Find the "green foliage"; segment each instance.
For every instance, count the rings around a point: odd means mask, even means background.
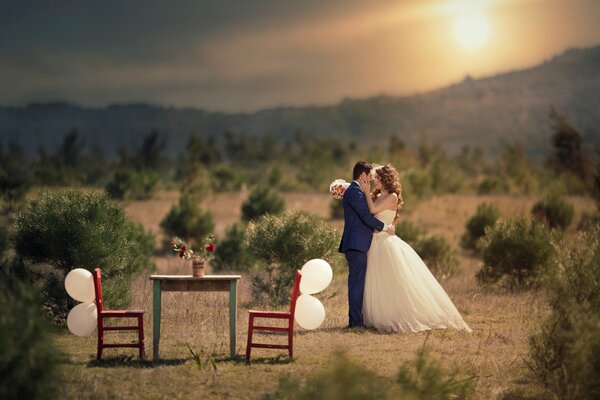
[[[507,285],[517,289],[521,289],[538,284],[540,280],[551,267],[554,260],[555,252],[550,233],[543,225],[534,220],[522,218],[511,220],[499,220],[492,228],[487,229],[483,241],[483,258],[484,264],[481,270],[476,274],[480,283],[495,283],[503,279]]]
[[[212,189],[216,192],[236,191],[240,189],[244,180],[244,176],[239,169],[233,168],[231,165],[221,164],[212,168],[210,176]]]
[[[245,221],[250,221],[266,214],[279,214],[284,211],[284,201],[281,196],[267,186],[258,186],[252,190],[247,200],[243,203],[241,208],[242,212],[242,219]]]
[[[595,166],[584,145],[583,140],[579,132],[568,122],[564,116],[558,114],[552,106],[550,112],[550,118],[552,122],[552,128],[553,132],[552,141],[554,152],[548,159],[548,165],[558,173],[568,171],[580,181],[586,188],[591,189]]]
[[[467,400],[474,390],[473,377],[461,378],[462,373],[456,368],[446,372],[422,350],[418,352],[414,360],[402,364],[395,381],[391,381],[379,376],[362,365],[350,359],[343,353],[336,353],[331,366],[325,370],[308,378],[304,384],[300,379],[285,375],[280,377],[278,386],[273,392],[264,394],[261,398],[265,400],[277,399],[302,400],[322,399],[341,400],[393,399],[414,400]]]
[[[242,223],[234,223],[225,233],[225,238],[219,243],[215,252],[215,258],[211,265],[215,271],[236,271],[241,272],[250,270],[255,262],[251,254],[244,245],[246,238],[246,225]]]
[[[457,273],[459,264],[456,252],[450,245],[445,237],[438,235],[432,235],[420,238],[416,243],[414,249],[419,255],[433,274],[439,279],[446,279]]]
[[[84,268],[90,271],[97,267],[102,267],[105,280],[104,285],[108,305],[115,307],[125,307],[129,301],[130,279],[132,274],[151,267],[150,261],[152,237],[128,220],[123,210],[112,202],[104,195],[71,190],[67,191],[45,192],[29,201],[16,216],[14,224],[14,239],[16,254],[30,264],[40,264],[35,268],[42,271],[37,278],[43,283],[47,304],[58,314],[64,314],[68,309],[68,301],[63,282],[64,277],[72,268]]]
[[[9,232],[8,228],[4,225],[0,225],[0,261],[1,261],[4,254],[8,249],[9,247]]]
[[[330,203],[330,217],[332,220],[339,219],[343,219],[344,217],[343,204],[342,200],[332,199]]]
[[[497,164],[497,168],[500,178],[506,181],[509,186],[509,191],[518,194],[528,194],[533,192],[539,188],[539,184],[537,170],[534,163],[527,157],[524,146],[518,142],[513,144],[505,144],[502,149]]]
[[[261,262],[262,271],[253,278],[254,300],[266,300],[272,304],[288,304],[291,289],[296,269],[300,268],[308,261],[315,258],[323,258],[333,265],[340,258],[337,251],[340,237],[338,232],[316,216],[299,212],[292,213],[286,212],[280,215],[267,214],[248,224],[246,245],[251,253]]]
[[[538,202],[534,205],[531,211],[532,215],[540,220],[551,228],[557,228],[564,231],[572,222],[574,213],[574,209],[572,205],[556,194],[553,194]]]
[[[119,169],[114,174],[113,178],[106,186],[106,191],[111,198],[121,200],[145,200],[150,199],[157,190],[159,179],[155,173],[147,171],[138,172],[128,169]]]
[[[480,240],[485,234],[485,229],[493,226],[497,220],[501,217],[499,210],[494,206],[490,204],[482,203],[478,207],[475,214],[466,222],[466,230],[461,239],[461,246],[465,249],[479,251],[480,249]]]
[[[581,237],[578,244],[564,246],[564,250],[560,256],[560,265],[549,285],[551,314],[542,326],[540,331],[530,339],[530,368],[546,387],[557,398],[568,400],[600,398],[600,386],[597,381],[600,373],[600,231],[597,229]]]
[[[425,231],[417,227],[409,221],[405,220],[396,225],[396,234],[404,241],[409,244],[422,259],[432,273],[439,279],[445,279],[453,275],[458,272],[458,259],[455,251],[443,236],[435,235],[426,235]]]
[[[198,207],[197,199],[191,195],[182,194],[177,205],[174,205],[163,219],[160,224],[167,236],[171,237],[175,236],[183,238],[187,241],[195,244],[200,243],[205,237],[213,232],[214,228],[214,224],[212,214],[208,210],[204,211]]]
[[[18,203],[24,198],[32,183],[32,177],[25,158],[20,147],[13,145],[6,149],[0,143],[0,212],[3,209],[9,211],[13,210]]]
[[[396,381],[407,395],[412,396],[416,399],[441,400],[468,399],[474,391],[474,377],[462,378],[462,372],[456,367],[449,371],[445,371],[439,367],[437,362],[431,359],[423,347],[417,354],[413,361],[414,365],[409,362],[402,365],[398,373]]]
[[[510,191],[510,187],[507,180],[495,175],[491,175],[486,177],[480,182],[477,190],[478,194],[508,193]]]
[[[216,373],[217,370],[217,365],[214,357],[210,356],[204,356],[204,353],[199,354],[193,350],[190,344],[186,342],[186,344],[194,360],[195,364],[200,371],[206,368],[210,365]]]
[[[52,399],[59,398],[58,393],[57,369],[59,361],[59,354],[51,341],[50,332],[50,326],[40,313],[40,304],[37,291],[34,287],[25,284],[15,277],[10,275],[6,270],[0,268],[0,307],[2,311],[0,315],[0,399]]]
[[[424,230],[417,227],[411,222],[407,220],[403,220],[396,225],[396,235],[400,237],[404,241],[413,246],[417,243],[418,239],[425,233]]]

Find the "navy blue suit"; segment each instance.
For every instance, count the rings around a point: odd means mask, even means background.
[[[363,326],[362,310],[363,296],[367,262],[367,253],[371,245],[374,230],[383,231],[384,223],[371,215],[364,193],[356,182],[352,182],[344,194],[343,200],[344,216],[344,230],[338,252],[344,253],[349,266],[348,287],[349,315],[349,327]]]

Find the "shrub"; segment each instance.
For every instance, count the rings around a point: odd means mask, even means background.
[[[213,232],[214,226],[212,215],[209,211],[203,211],[198,207],[196,198],[193,196],[182,194],[179,199],[179,203],[173,206],[161,222],[160,226],[169,237],[175,236],[183,238],[188,242],[196,244],[201,242],[205,237]]]
[[[258,301],[265,298],[272,304],[283,304],[288,302],[295,272],[311,259],[321,258],[335,264],[340,258],[337,251],[340,237],[338,232],[316,216],[299,212],[292,213],[286,212],[280,215],[265,215],[248,224],[246,245],[251,253],[261,262],[262,271],[253,278],[254,299]]]
[[[389,399],[418,400],[467,400],[474,390],[473,377],[462,378],[462,372],[457,368],[447,371],[439,367],[435,361],[431,360],[424,350],[420,350],[414,360],[402,364],[395,381],[391,381],[377,375],[362,365],[350,359],[342,353],[337,352],[331,366],[325,370],[308,378],[306,383],[302,384],[299,379],[284,375],[280,378],[278,386],[273,393],[267,393],[262,396],[262,400],[281,399],[332,399]]]
[[[0,259],[1,261],[4,254],[7,251],[9,247],[9,231],[7,227],[3,225],[0,225]]]
[[[112,180],[106,186],[105,190],[111,198],[121,200],[149,200],[157,189],[159,180],[155,173],[147,172],[137,172],[127,169],[121,169],[115,172]]]
[[[467,221],[466,230],[461,239],[461,246],[466,249],[478,251],[480,248],[480,240],[485,234],[485,229],[493,226],[500,217],[500,213],[496,207],[490,204],[483,203],[479,205],[474,216],[473,216]]]
[[[446,279],[458,272],[458,259],[456,253],[451,247],[445,237],[437,235],[431,235],[431,236],[419,238],[414,248],[417,253],[421,257],[432,273],[439,279]]]
[[[530,339],[530,367],[546,388],[558,398],[567,400],[576,399],[600,399],[600,386],[598,382],[600,371],[600,232],[596,230],[585,235],[579,244],[574,246],[564,246],[567,250],[560,255],[560,265],[549,286],[551,313],[539,332]]]
[[[239,170],[227,165],[221,165],[214,167],[211,171],[211,185],[213,190],[217,192],[236,191],[240,189],[244,180],[243,176],[240,174]]]
[[[2,269],[0,273],[0,307],[3,311],[0,315],[0,399],[52,399],[57,398],[58,385],[56,373],[59,360],[59,354],[51,341],[48,324],[40,314],[40,306],[37,291],[30,285],[26,285]]]
[[[564,230],[570,225],[573,219],[574,211],[573,206],[558,195],[550,195],[543,200],[536,203],[531,210],[532,215],[546,224],[551,228],[557,228]]]
[[[458,259],[456,253],[444,237],[436,235],[432,235],[426,236],[425,231],[417,227],[409,221],[405,220],[396,225],[396,234],[404,241],[409,244],[422,259],[433,274],[439,279],[445,279],[455,274],[458,270]]]
[[[339,200],[333,199],[332,199],[330,203],[330,218],[333,220],[339,219],[343,219],[344,217],[343,202]]]
[[[410,246],[415,246],[419,238],[424,234],[423,230],[417,227],[411,222],[407,220],[404,220],[396,225],[396,235],[400,237],[403,241],[407,242]]]
[[[44,192],[27,203],[21,212],[16,215],[14,226],[14,239],[16,254],[25,261],[22,267],[41,272],[37,277],[44,286],[44,293],[47,304],[55,313],[64,315],[72,302],[64,290],[63,278],[72,268],[84,268],[90,271],[99,266],[103,269],[107,302],[110,307],[120,308],[128,306],[131,274],[151,267],[150,261],[152,237],[128,220],[123,210],[104,195],[74,191]],[[33,268],[32,264],[40,264]]]
[[[241,223],[235,223],[225,233],[225,238],[219,243],[215,255],[215,259],[210,263],[215,271],[231,270],[232,271],[248,271],[254,265],[255,261],[249,251],[244,245],[246,237],[246,225]]]
[[[510,192],[510,187],[507,180],[495,175],[485,177],[479,185],[478,190],[478,194],[506,193]]]
[[[498,221],[492,228],[487,230],[483,242],[483,258],[484,264],[481,270],[476,274],[480,283],[494,283],[504,279],[509,286],[518,289],[524,288],[539,283],[539,280],[551,265],[555,252],[549,231],[541,224],[534,220],[519,218],[514,220]]]
[[[250,221],[266,214],[280,214],[284,209],[284,202],[281,196],[266,186],[257,186],[250,194],[247,200],[242,205],[242,219],[245,221]]]

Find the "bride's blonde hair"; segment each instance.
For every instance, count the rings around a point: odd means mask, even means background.
[[[399,214],[399,210],[403,207],[404,203],[402,193],[402,188],[401,184],[399,180],[399,176],[395,168],[390,164],[383,165],[385,166],[376,167],[374,171],[381,183],[384,189],[389,193],[395,193],[398,197],[398,204],[395,217],[394,218],[394,223],[398,218]],[[373,202],[381,192],[378,188],[372,194]]]

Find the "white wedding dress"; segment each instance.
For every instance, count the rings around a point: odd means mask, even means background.
[[[472,332],[444,290],[415,251],[405,242],[397,236],[392,236],[385,232],[374,233],[368,257],[363,304],[363,317],[365,326],[385,331],[393,331],[403,333],[418,332],[433,329],[451,328]],[[374,216],[387,224],[392,223],[395,216],[395,210],[384,210]]]

